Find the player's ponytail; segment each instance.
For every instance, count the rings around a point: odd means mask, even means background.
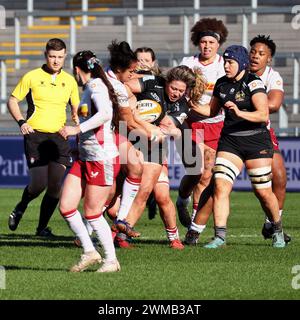
[[[108,89],[109,97],[112,103],[113,111],[112,125],[114,129],[118,129],[119,118],[118,115],[118,109],[119,107],[117,97],[113,88],[111,84],[107,78],[103,69],[100,61],[92,51],[80,51],[74,56],[73,61],[73,67],[78,67],[86,73],[90,73],[92,78],[100,78]]]

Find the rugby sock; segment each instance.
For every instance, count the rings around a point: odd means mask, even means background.
[[[39,194],[35,194],[35,195],[29,193],[28,188],[28,186],[26,186],[23,192],[22,196],[21,201],[17,204],[15,209],[18,211],[24,212],[26,209],[30,201],[31,201],[39,196]]]
[[[177,226],[173,227],[175,228],[165,228],[169,241],[173,241],[174,240],[179,239],[179,234]]]
[[[184,205],[186,207],[188,206],[191,200],[191,199],[190,197],[186,198],[182,198],[179,194],[177,198],[177,203],[180,204]]]
[[[124,220],[127,216],[138,191],[140,186],[141,180],[140,178],[135,178],[127,177],[123,185],[122,191],[122,195],[119,212],[118,212],[117,216],[119,220]]]
[[[272,223],[268,218],[266,215],[265,220],[265,227],[267,230],[272,228]],[[281,218],[283,211],[281,208],[279,211],[279,215]]]
[[[86,218],[92,227],[98,238],[103,248],[105,256],[106,261],[114,261],[116,260],[116,256],[115,249],[113,242],[111,230],[107,222],[103,216],[103,214],[91,217],[86,217]]]
[[[275,223],[274,221],[272,224],[274,229],[274,233],[278,233],[282,232],[282,222],[280,219],[279,221]]]
[[[80,212],[75,209],[65,213],[61,212],[61,214],[67,222],[69,226],[71,229],[80,240],[84,253],[88,252],[95,251],[95,249],[87,230],[86,226],[83,222]]]
[[[215,237],[218,237],[225,241],[226,235],[226,226],[222,227],[215,226]]]
[[[40,209],[40,213],[39,222],[37,229],[37,232],[39,232],[46,228],[50,219],[52,216],[59,201],[59,198],[55,198],[51,196],[49,196],[46,192],[43,198]]]
[[[191,221],[193,221],[196,215],[198,206],[198,203],[193,203],[193,210],[191,218]]]
[[[87,230],[89,235],[91,236],[93,232],[93,229],[89,222],[84,218],[83,217],[83,222]]]
[[[198,232],[200,235],[203,232],[206,227],[206,225],[199,225],[194,222],[193,221],[189,229],[190,230],[192,230]]]

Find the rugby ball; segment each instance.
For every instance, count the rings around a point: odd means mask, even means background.
[[[139,115],[141,119],[150,123],[151,123],[158,119],[160,116],[162,112],[162,108],[160,104],[157,102],[153,100],[148,99],[144,99],[137,102],[137,107]]]

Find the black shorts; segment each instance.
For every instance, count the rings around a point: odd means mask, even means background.
[[[63,138],[60,134],[56,133],[45,133],[36,131],[24,136],[24,146],[27,163],[28,167],[30,168],[48,165],[49,162],[56,162],[65,166],[69,168],[72,164],[71,149],[68,141]]]
[[[241,136],[225,135],[221,135],[218,146],[217,152],[223,151],[232,153],[240,157],[243,161],[252,159],[267,158],[272,158],[274,153],[270,135],[268,131],[264,131],[250,136]]]

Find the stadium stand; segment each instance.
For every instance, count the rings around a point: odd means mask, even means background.
[[[64,39],[70,49],[70,29],[68,17],[45,17],[34,18],[34,23],[33,27],[27,27],[27,17],[20,17],[21,31],[21,55],[25,55],[21,60],[21,69],[15,69],[15,59],[5,59],[7,70],[7,97],[22,74],[35,67],[40,67],[45,43],[50,37],[58,37]],[[137,17],[132,17],[132,43],[133,48],[146,45],[152,47],[157,54],[161,67],[170,67],[175,58],[175,64],[183,55],[183,17],[169,17],[166,12],[166,16],[144,16],[144,26],[137,26]],[[293,52],[300,52],[299,30],[293,29],[291,25],[293,13],[277,13],[271,14],[258,15],[258,24],[251,24],[250,18],[248,28],[248,40],[258,34],[270,34],[276,43],[278,55],[273,62],[275,69],[279,71],[284,79],[286,97],[293,98],[293,68],[294,60],[283,55]],[[126,30],[123,17],[95,16],[89,16],[89,26],[83,27],[81,23],[81,17],[76,17],[76,51],[90,49],[97,53],[105,64],[107,56],[106,49],[112,39],[126,40]],[[0,31],[0,58],[15,54],[14,48],[15,44],[14,14],[26,9],[26,2],[19,0],[4,0],[0,3],[5,7],[7,16],[6,23],[6,29]],[[57,1],[35,0],[34,5],[34,10],[81,10],[81,0],[69,0]],[[228,40],[224,47],[232,44],[241,43],[242,39],[241,23],[242,17],[234,15],[217,15],[217,18],[222,19],[226,22],[229,32]],[[89,0],[89,10],[104,11],[113,8],[136,8],[137,0],[113,0],[109,1]],[[157,8],[158,12],[167,7],[193,7],[193,0],[179,1],[156,1],[144,0],[144,8]],[[19,129],[10,122],[10,115],[1,115],[0,132],[12,131]],[[292,104],[287,107],[289,128],[300,127],[300,114],[292,114]],[[274,1],[265,0],[263,6],[291,6],[296,5],[298,1]],[[215,7],[225,5],[223,0],[201,0],[201,7]],[[274,127],[278,128],[279,115],[275,114],[271,117]],[[242,0],[238,2],[239,7],[252,5],[250,0]],[[238,6],[236,1],[226,1],[226,6]],[[190,42],[189,48],[190,53],[197,52]],[[189,22],[190,28],[193,24],[193,17],[189,16]]]

